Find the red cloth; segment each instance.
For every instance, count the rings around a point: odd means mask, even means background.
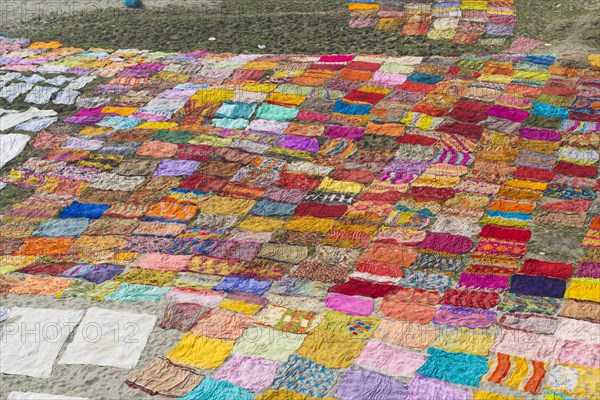
[[[550,262],[533,259],[526,259],[523,266],[520,270],[519,274],[538,276],[542,276],[567,280],[573,275],[573,266],[569,264],[557,262]]]
[[[179,189],[207,192],[214,191],[218,191],[222,188],[229,183],[229,181],[219,177],[210,175],[190,175],[183,180],[179,186]]]
[[[323,218],[336,218],[340,217],[344,214],[348,207],[345,205],[328,205],[315,202],[305,202],[307,203],[302,203],[297,207],[295,211],[294,216],[311,216]]]
[[[395,139],[397,142],[405,144],[415,144],[427,146],[431,146],[437,143],[440,139],[432,138],[427,136],[415,134],[406,134],[403,136]]]
[[[423,186],[421,187],[411,187],[410,189],[406,194],[407,197],[418,199],[429,199],[437,201],[444,202],[454,197],[455,193],[454,189],[450,188],[438,188]]]
[[[327,292],[340,293],[348,295],[355,295],[376,298],[382,297],[396,290],[397,286],[386,284],[382,284],[372,283],[351,278],[349,281],[344,283],[335,285],[329,288]]]
[[[444,293],[441,302],[443,304],[449,304],[455,306],[482,309],[491,309],[500,303],[501,299],[500,295],[495,292],[481,292],[468,290],[450,289]]]
[[[485,127],[474,124],[456,122],[452,122],[443,125],[438,128],[439,131],[451,134],[457,134],[473,139],[477,140],[481,138],[484,128]]]
[[[464,100],[458,100],[454,105],[454,109],[447,115],[456,120],[466,123],[476,123],[481,121],[487,118],[487,113],[490,107],[489,104],[472,101]]]
[[[522,243],[526,243],[530,240],[531,236],[531,231],[527,229],[500,226],[496,225],[487,225],[483,227],[483,228],[479,236],[483,237],[509,241],[514,241]]]
[[[373,180],[375,176],[373,172],[369,170],[363,169],[347,169],[341,166],[334,171],[331,177],[336,180],[343,181],[348,181],[357,183],[366,184]]]
[[[190,160],[204,162],[209,161],[214,151],[214,147],[206,145],[199,145],[181,144],[183,145],[178,145],[177,158],[185,160]]]
[[[377,63],[366,62],[360,61],[350,61],[346,66],[346,68],[353,70],[365,71],[369,71],[374,72],[378,70],[380,68],[381,64]]]
[[[344,97],[344,101],[345,100],[356,102],[360,102],[372,104],[378,103],[380,101],[386,96],[380,93],[366,92],[358,90],[355,90]]]
[[[410,81],[406,81],[400,85],[397,89],[398,90],[403,90],[413,92],[428,93],[434,90],[435,90],[436,86],[427,84],[419,83]]]
[[[322,179],[317,178],[304,174],[297,174],[285,172],[282,172],[278,181],[277,182],[280,186],[288,188],[295,188],[305,190],[311,190],[316,189],[319,185]]]
[[[381,203],[390,204],[395,203],[399,200],[403,193],[396,191],[388,191],[383,193],[367,192],[363,193],[359,196],[358,200],[363,201],[369,201],[381,204]]]
[[[554,168],[553,172],[557,174],[561,174],[569,176],[587,178],[595,178],[598,172],[597,167],[591,166],[585,166],[572,163],[564,161],[559,161]]]
[[[552,171],[530,167],[521,166],[513,173],[513,177],[518,178],[538,181],[549,182],[554,178],[554,174]]]
[[[40,275],[42,274],[47,275],[58,276],[62,274],[76,265],[75,263],[62,262],[53,264],[47,263],[38,263],[31,265],[25,267],[18,270],[19,273],[34,275]]]

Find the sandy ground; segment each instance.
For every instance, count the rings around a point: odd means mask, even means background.
[[[141,391],[129,388],[124,382],[133,372],[149,363],[154,357],[166,355],[170,349],[178,343],[183,334],[175,330],[163,330],[158,325],[162,319],[166,302],[152,303],[139,302],[129,303],[105,301],[101,302],[94,302],[81,299],[58,299],[47,296],[24,296],[10,295],[2,299],[1,305],[9,308],[16,307],[71,309],[87,309],[93,307],[98,307],[157,315],[158,319],[136,368],[132,370],[109,367],[89,365],[64,365],[54,364],[52,374],[49,378],[34,378],[26,376],[0,374],[0,400],[5,400],[11,391],[25,391],[61,395],[87,397],[94,400],[141,399],[161,399],[162,397],[148,395]],[[57,359],[59,360],[66,348],[68,343],[72,341],[73,333],[62,349]]]
[[[0,0],[0,32],[2,31],[1,26],[6,26],[25,23],[35,17],[44,17],[53,14],[70,14],[85,11],[117,8],[125,8],[123,0]],[[212,0],[143,0],[144,8],[152,8],[167,7],[170,5],[182,5],[186,6],[203,5],[217,2]]]

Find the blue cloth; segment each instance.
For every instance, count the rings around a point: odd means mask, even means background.
[[[537,102],[533,102],[533,114],[549,117],[553,117],[560,118],[564,119],[569,117],[569,113],[568,109],[560,107],[553,106],[545,103]]]
[[[347,115],[368,115],[372,107],[367,105],[361,104],[349,104],[341,100],[337,100],[334,105],[333,112],[340,113]]]
[[[444,78],[445,77],[441,76],[426,74],[418,73],[414,73],[410,75],[409,75],[407,79],[408,80],[414,82],[433,85],[443,80]]]
[[[505,212],[493,210],[488,210],[488,214],[492,217],[499,217],[507,219],[514,219],[527,220],[525,221],[531,220],[531,215],[526,213],[518,212]]]
[[[274,202],[264,199],[260,199],[254,206],[250,212],[251,214],[265,216],[275,216],[292,215],[296,209],[297,205],[293,204],[289,204]]]
[[[59,218],[80,218],[97,219],[101,217],[104,212],[110,208],[110,205],[98,204],[89,203],[91,204],[81,203],[74,201],[71,205],[65,207],[61,213],[60,212]]]
[[[205,377],[200,384],[185,395],[179,398],[183,400],[250,400],[254,398],[254,393],[247,389],[236,386],[226,381],[217,380],[210,377]]]
[[[272,281],[263,281],[247,278],[242,278],[231,276],[226,276],[218,285],[212,288],[212,290],[219,291],[223,291],[228,292],[237,291],[256,294],[261,295],[269,289],[271,285]]]
[[[474,387],[478,387],[481,379],[488,369],[488,363],[486,357],[469,354],[448,352],[432,347],[428,347],[427,352],[430,356],[425,362],[425,364],[417,370],[417,373],[424,376],[441,380],[456,384]]]
[[[511,276],[511,282],[509,292],[512,293],[524,295],[546,297],[559,298],[563,298],[566,288],[566,281],[559,279],[540,276],[518,275]]]
[[[39,236],[55,238],[77,237],[83,233],[87,228],[89,221],[87,218],[66,218],[62,219],[54,219],[47,221],[41,223],[37,230],[31,236]]]

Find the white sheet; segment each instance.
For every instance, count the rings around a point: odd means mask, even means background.
[[[73,342],[69,344],[58,364],[89,364],[131,369],[136,366],[157,318],[153,315],[133,313],[100,308],[89,308],[76,332]]]
[[[7,400],[89,400],[89,398],[75,397],[60,395],[56,395],[43,393],[27,392],[12,392],[8,394]]]
[[[23,375],[35,377],[48,378],[51,374],[53,365],[63,345],[83,315],[82,310],[36,309],[15,307],[11,311],[11,319],[1,324],[2,332],[0,336],[0,373]]]
[[[12,134],[0,134],[0,169],[11,160],[20,154],[24,149],[27,143],[31,138],[27,135],[10,133]]]
[[[44,116],[56,116],[57,112],[53,110],[40,110],[35,107],[31,107],[26,111],[14,113],[8,113],[0,117],[0,131],[4,131],[33,118]]]

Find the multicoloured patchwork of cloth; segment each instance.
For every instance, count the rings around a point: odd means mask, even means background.
[[[20,193],[3,202],[0,220],[0,295],[15,303],[23,296],[48,296],[110,307],[165,306],[155,329],[167,329],[164,356],[135,367],[126,384],[151,394],[192,399],[364,399],[503,399],[545,395],[549,398],[598,398],[600,298],[599,204],[600,57],[591,55],[588,64],[548,55],[503,54],[454,57],[389,57],[373,55],[245,55],[64,48],[58,43],[47,44],[0,38],[0,135],[27,135],[1,148],[0,193]],[[350,5],[364,22],[379,16],[378,28],[467,42],[501,36],[513,25],[512,1],[428,1],[394,4],[367,1]],[[119,364],[104,350],[108,365]]]

